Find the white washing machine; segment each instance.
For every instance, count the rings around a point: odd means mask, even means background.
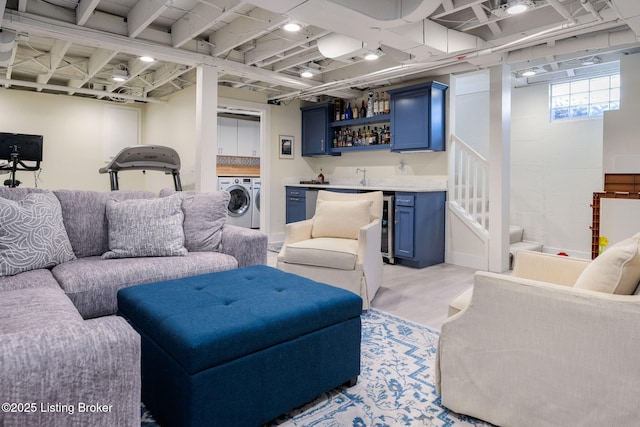
[[[252,228],[252,178],[242,177],[221,177],[218,181],[218,186],[219,190],[229,192],[231,196],[228,206],[228,214],[227,223],[234,225],[248,228]]]
[[[260,228],[260,194],[261,182],[260,178],[252,178],[252,198],[251,205],[252,217],[251,228]]]

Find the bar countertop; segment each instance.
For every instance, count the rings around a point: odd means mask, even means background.
[[[408,179],[367,179],[367,185],[360,184],[360,180],[354,179],[339,179],[331,178],[327,184],[313,183],[302,183],[313,180],[296,178],[287,178],[284,186],[320,189],[352,189],[368,191],[378,191],[399,192],[403,191],[410,192],[424,192],[447,191],[447,176],[425,176]]]

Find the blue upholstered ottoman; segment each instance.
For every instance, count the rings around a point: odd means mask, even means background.
[[[361,298],[351,292],[264,266],[254,266],[240,269],[130,287],[118,292],[119,314],[127,318],[142,336],[142,400],[161,426],[257,426],[311,400],[322,393],[348,382],[354,383],[360,371]]]

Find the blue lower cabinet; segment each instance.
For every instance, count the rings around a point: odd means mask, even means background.
[[[394,255],[397,259],[397,263],[413,267],[422,268],[444,262],[445,240],[445,191],[439,192],[396,192],[395,200]]]
[[[286,187],[286,223],[296,222],[301,221],[306,219],[306,189],[298,187]]]

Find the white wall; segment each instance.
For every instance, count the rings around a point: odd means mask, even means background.
[[[48,189],[77,189],[103,191],[110,191],[109,174],[99,174],[97,170],[106,164],[104,157],[104,111],[106,106],[114,106],[113,103],[83,98],[7,89],[1,88],[0,93],[0,132],[39,134],[44,136],[43,156],[37,184],[33,172],[18,172],[17,179],[22,181],[21,187],[38,187]],[[122,173],[119,180],[121,189],[140,189],[143,185],[142,174]],[[0,184],[9,176],[4,174],[0,178]],[[140,108],[127,103],[125,108]]]
[[[195,98],[196,94],[195,86],[191,86],[170,96],[167,104],[149,104],[145,106],[145,112],[143,124],[143,143],[167,146],[174,148],[178,152],[181,162],[181,168],[180,172],[183,190],[195,189],[196,118],[195,120],[196,106]],[[152,191],[158,191],[163,188],[173,188],[173,181],[171,176],[158,172],[147,172],[145,183],[145,189]],[[216,168],[215,163],[211,167]]]
[[[604,121],[604,173],[640,173],[640,144],[638,144],[638,135],[640,135],[640,120],[638,120],[638,114],[640,103],[640,54],[622,56],[620,64],[621,80],[621,104],[619,110],[605,112]]]
[[[549,113],[548,85],[540,85],[512,89],[511,197],[510,222],[525,229],[525,239],[543,242],[545,252],[565,251],[572,255],[590,258],[591,244],[591,209],[592,193],[602,189],[602,145],[603,123],[602,118],[550,122]]]

